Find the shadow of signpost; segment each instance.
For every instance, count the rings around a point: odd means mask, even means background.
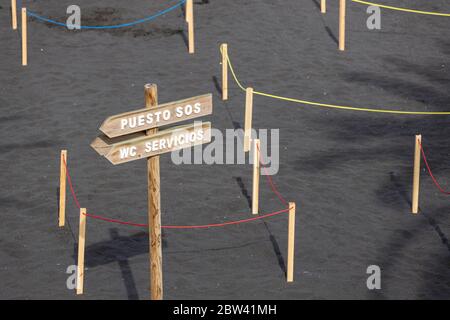
[[[127,236],[120,236],[117,229],[115,228],[109,230],[110,234],[110,240],[100,242],[87,246],[85,252],[85,268],[91,268],[116,262],[118,263],[124,282],[127,293],[127,297],[131,300],[139,298],[135,280],[129,263],[129,259],[136,256],[149,253],[148,234],[147,232],[140,232]],[[76,243],[74,246],[74,259],[77,260],[78,247]],[[163,239],[162,247],[167,248],[167,242]]]
[[[128,299],[132,300],[136,300],[139,299],[134,277],[129,264],[128,259],[120,259],[119,257],[118,261],[119,267],[121,271],[122,277],[124,281],[126,288]],[[112,241],[121,239],[120,238],[120,237],[117,229],[110,229],[110,234]]]

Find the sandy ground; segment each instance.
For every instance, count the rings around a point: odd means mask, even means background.
[[[35,21],[29,21],[29,67],[20,66],[20,34],[10,29],[9,0],[0,3],[0,108],[0,157],[2,189],[0,195],[0,299],[148,299],[148,241],[145,229],[88,220],[85,293],[81,298],[66,288],[67,267],[76,263],[78,213],[73,200],[68,201],[68,226],[64,229],[57,228],[59,169],[59,151],[69,149],[69,166],[80,201],[90,212],[114,218],[146,223],[146,165],[141,160],[114,167],[89,147],[105,117],[143,107],[143,84],[158,83],[160,103],[212,92],[214,97],[214,114],[206,118],[221,130],[243,125],[245,95],[230,80],[230,99],[225,103],[220,100],[220,43],[227,42],[231,59],[244,84],[266,92],[304,99],[366,107],[391,107],[403,110],[450,110],[450,18],[382,11],[382,30],[367,30],[365,6],[348,3],[347,52],[337,51],[337,1],[329,1],[327,15],[321,15],[316,0],[233,0],[196,3],[196,55],[186,53],[186,29],[181,8],[151,22],[127,29],[74,32]],[[419,216],[410,215],[414,134],[421,133],[435,174],[444,187],[450,188],[448,125],[450,116],[401,116],[326,110],[256,96],[254,108],[254,128],[280,128],[280,171],[274,178],[285,198],[298,203],[295,282],[288,285],[285,280],[287,218],[282,216],[226,228],[205,230],[165,230],[163,241],[164,290],[166,299],[387,299],[450,298],[450,229],[449,198],[439,193],[423,170]],[[163,224],[205,224],[249,217],[248,196],[251,192],[251,166],[236,165],[174,165],[167,154],[161,158]],[[167,7],[167,1],[78,0],[86,24],[108,25],[131,21]],[[26,1],[29,10],[62,21],[70,1],[66,0]],[[447,1],[383,0],[383,3],[433,11],[450,12]],[[382,269],[382,290],[368,291],[366,268],[373,263]],[[261,206],[266,213],[281,208],[269,187],[262,183]]]

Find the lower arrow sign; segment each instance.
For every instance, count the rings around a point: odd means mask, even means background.
[[[143,133],[134,134],[112,139],[102,135],[98,137],[91,143],[91,147],[95,149],[99,154],[104,156],[114,165],[128,162],[190,147],[211,142],[211,122],[197,122],[193,124],[175,127],[160,131],[153,135],[147,136]]]

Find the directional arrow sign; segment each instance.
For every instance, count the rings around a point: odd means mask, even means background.
[[[210,142],[211,140],[211,122],[199,122],[190,125],[180,126],[160,131],[155,134],[147,136],[143,133],[139,133],[125,137],[111,139],[103,135],[96,138],[90,145],[100,154],[104,156],[114,165],[145,158]]]
[[[166,125],[211,114],[212,112],[212,94],[208,94],[177,101],[162,104],[155,108],[150,109],[146,108],[116,115],[107,118],[99,129],[109,137],[112,138],[149,129]]]

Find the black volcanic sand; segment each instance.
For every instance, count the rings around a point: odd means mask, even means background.
[[[73,32],[33,20],[29,21],[29,67],[20,66],[20,34],[10,29],[9,3],[0,7],[1,126],[0,263],[0,299],[149,299],[148,239],[145,228],[124,226],[88,219],[87,230],[85,293],[81,298],[66,288],[67,266],[75,264],[79,213],[68,192],[67,227],[59,230],[57,223],[60,149],[69,149],[69,166],[80,202],[91,212],[112,218],[147,223],[146,165],[142,160],[114,167],[89,147],[105,117],[144,107],[143,84],[158,83],[160,103],[212,92],[214,97],[214,114],[206,118],[221,130],[243,125],[245,96],[230,79],[230,100],[222,103],[219,90],[221,73],[219,44],[227,41],[232,61],[244,84],[261,91],[309,100],[373,108],[380,107],[403,110],[450,111],[450,18],[419,15],[382,10],[382,30],[372,31],[366,28],[366,6],[348,2],[347,51],[339,53],[336,42],[338,18],[337,1],[328,1],[328,14],[321,15],[317,0],[279,0],[213,1],[195,4],[196,54],[188,55],[186,45],[186,28],[181,8],[151,22],[126,29]],[[422,170],[420,215],[410,214],[414,135],[421,132],[433,171],[442,185],[450,190],[449,116],[411,116],[339,111],[312,107],[256,96],[254,100],[254,128],[280,128],[280,170],[274,179],[284,197],[297,203],[295,283],[286,284],[287,219],[286,215],[218,229],[163,231],[164,294],[167,299],[385,299],[450,298],[450,198],[439,193],[426,173]],[[161,157],[162,224],[204,224],[248,218],[252,171],[250,165],[173,165],[168,154]],[[176,1],[78,0],[86,25],[106,25],[132,21],[168,7]],[[69,0],[27,1],[29,10],[63,22]],[[388,4],[432,11],[450,12],[448,1],[381,0]],[[261,209],[266,213],[283,207],[261,179]],[[374,263],[382,269],[382,290],[368,291],[366,268]]]

